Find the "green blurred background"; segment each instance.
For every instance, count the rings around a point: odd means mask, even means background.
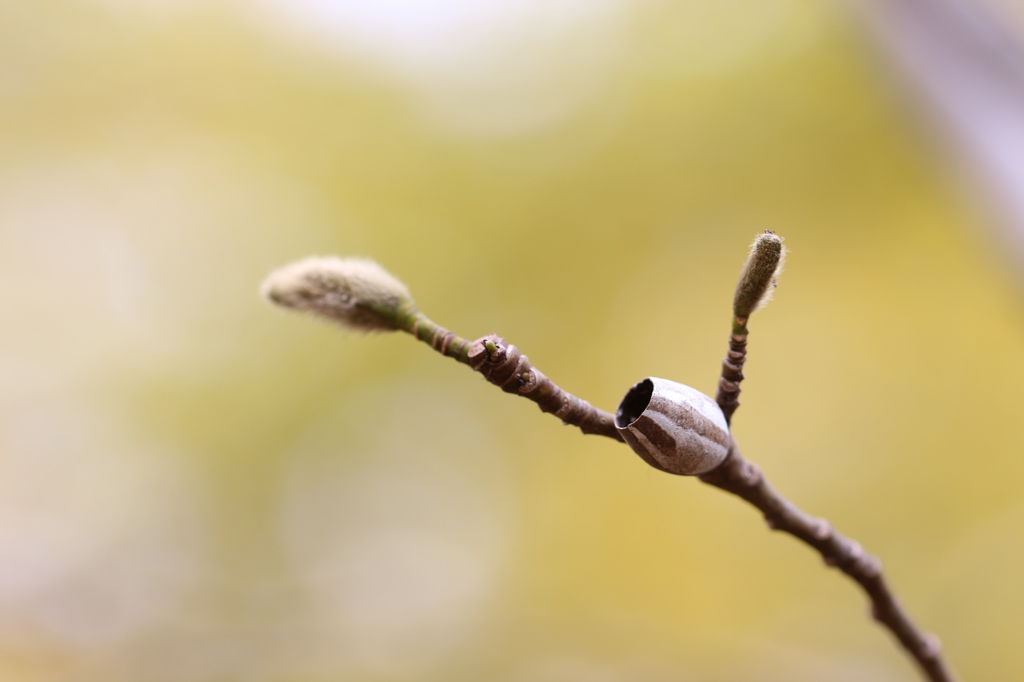
[[[1021,432],[1024,320],[1017,276],[949,179],[879,58],[867,47],[850,15],[825,0],[298,2],[16,0],[0,5],[0,610],[0,679],[5,681],[200,682],[442,682],[891,681],[916,679],[916,672],[868,617],[862,594],[796,541],[768,532],[754,510],[708,486],[655,471],[621,445],[568,429],[403,335],[358,336],[274,309],[257,296],[268,270],[308,254],[370,255],[407,283],[427,314],[466,337],[502,333],[563,387],[608,410],[643,376],[669,377],[712,394],[728,336],[732,287],[750,241],[764,228],[782,233],[792,253],[774,303],[754,318],[737,439],[781,491],[881,556],[894,585],[919,623],[938,634],[967,681],[1024,679],[1024,463]]]

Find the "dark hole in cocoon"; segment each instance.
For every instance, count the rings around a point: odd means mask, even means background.
[[[650,402],[654,390],[653,382],[648,378],[634,385],[628,392],[621,402],[616,412],[615,423],[618,428],[625,428],[634,422],[643,414]]]

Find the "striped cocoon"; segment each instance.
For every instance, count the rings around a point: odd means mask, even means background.
[[[664,379],[649,377],[635,384],[624,397],[616,413],[615,424],[620,435],[642,459],[655,468],[677,475],[701,475],[714,469],[727,459],[731,443],[729,429],[722,411],[713,399],[688,386]]]

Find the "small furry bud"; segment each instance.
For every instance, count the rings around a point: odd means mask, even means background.
[[[273,303],[296,310],[306,310],[333,320],[347,327],[365,331],[392,330],[401,328],[399,314],[414,304],[407,287],[372,260],[360,258],[310,257],[277,269],[268,276],[261,288],[262,295]]]
[[[750,253],[741,273],[734,297],[734,316],[745,319],[755,311],[762,307],[771,299],[771,295],[784,263],[786,251],[781,238],[773,232],[766,230],[763,234],[759,235],[752,244]]]

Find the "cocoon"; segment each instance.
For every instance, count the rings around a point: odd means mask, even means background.
[[[635,384],[623,398],[616,413],[615,426],[625,441],[642,459],[655,468],[677,475],[699,475],[709,472],[724,462],[729,453],[731,438],[723,412],[713,399],[688,386],[664,379],[649,377]]]

